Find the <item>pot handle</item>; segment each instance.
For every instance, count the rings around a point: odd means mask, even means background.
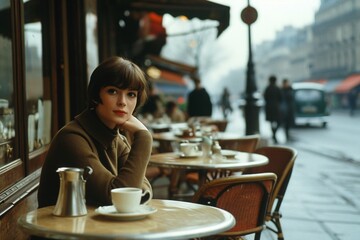
[[[84,178],[83,176],[84,180],[88,180],[87,179],[89,176],[90,175],[93,173],[93,169],[89,166],[87,166],[84,170]]]

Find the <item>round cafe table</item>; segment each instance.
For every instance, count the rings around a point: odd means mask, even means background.
[[[235,224],[235,218],[228,212],[218,208],[194,203],[170,200],[165,200],[154,199],[147,205],[158,210],[142,219],[134,220],[119,220],[105,216],[96,213],[94,207],[88,207],[88,215],[77,217],[60,217],[52,214],[54,206],[45,207],[30,212],[22,216],[18,220],[18,224],[23,230],[32,235],[55,239],[115,239],[119,240],[142,239],[154,239],[158,240],[185,239],[214,235],[231,229]]]
[[[172,152],[175,150],[173,146],[183,141],[195,142],[200,143],[202,140],[202,136],[198,135],[187,137],[183,136],[175,131],[166,131],[168,132],[163,132],[153,133],[153,139],[154,141],[158,141],[160,144],[159,148],[161,153],[168,152]],[[214,132],[213,135],[214,140],[219,140],[234,139],[242,137],[242,135],[230,132]]]
[[[173,131],[170,131],[166,132],[153,133],[153,138],[154,140],[163,141],[175,142],[174,141],[180,142],[184,140],[187,140],[197,142],[201,141],[201,136],[197,135],[190,137],[185,137],[180,134]],[[224,140],[228,139],[232,139],[241,137],[243,135],[235,134],[237,133],[225,132],[214,132],[214,140],[220,139],[224,139]]]
[[[244,169],[258,166],[265,165],[270,161],[266,156],[260,154],[244,152],[236,151],[231,151],[234,152],[234,157],[228,158],[223,158],[215,160],[205,158],[201,156],[189,157],[181,157],[181,154],[177,152],[164,153],[156,154],[151,155],[149,163],[150,166],[154,166],[166,168],[189,170],[196,170],[199,174],[199,181],[198,185],[200,186],[205,183],[207,178],[208,172],[215,171],[223,171],[227,170],[234,171],[240,171]]]

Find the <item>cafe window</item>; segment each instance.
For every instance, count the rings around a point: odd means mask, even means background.
[[[14,141],[15,135],[15,125],[14,97],[13,74],[13,56],[12,49],[13,41],[11,28],[10,7],[10,0],[1,1],[0,10],[0,83],[0,168],[14,159],[14,150],[16,142]]]
[[[96,67],[99,63],[98,58],[99,60],[98,47],[98,40],[97,35],[98,37],[97,24],[98,19],[97,16],[97,9],[96,7],[97,1],[91,0],[86,0],[84,3],[86,18],[85,16],[86,34],[86,49],[87,63],[87,67],[88,81],[90,78],[90,76],[92,72]]]
[[[29,152],[33,151],[42,147],[50,142],[51,138],[50,132],[51,128],[51,103],[50,96],[45,96],[45,93],[51,91],[44,88],[50,85],[46,82],[50,81],[49,79],[45,64],[50,64],[45,57],[50,55],[46,53],[45,41],[50,38],[46,34],[46,20],[47,18],[42,9],[46,7],[46,4],[36,0],[32,0],[30,1],[25,1],[24,6],[25,21],[24,28],[25,61],[26,91],[26,105],[28,134],[28,148]]]
[[[2,195],[1,191],[5,190],[18,182],[23,178],[39,169],[42,165],[46,147],[51,138],[51,124],[53,120],[51,114],[53,80],[50,73],[54,68],[50,52],[55,50],[50,48],[49,3],[48,1],[32,0],[0,0],[0,117],[0,199],[3,199],[18,188],[17,186]]]

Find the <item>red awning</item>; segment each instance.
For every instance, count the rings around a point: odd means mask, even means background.
[[[163,1],[155,0],[133,0],[129,1],[119,0],[115,0],[120,6],[129,5],[129,9],[132,11],[139,11],[154,12],[157,14],[162,15],[166,13],[170,14],[174,17],[184,15],[190,19],[196,17],[200,19],[210,19],[215,20],[219,22],[218,31],[218,36],[229,26],[230,22],[230,7],[226,5],[221,4],[206,0],[162,0]]]
[[[169,82],[170,83],[181,85],[186,85],[183,76],[179,75],[175,73],[164,70],[162,70],[161,73],[161,79]]]
[[[139,28],[139,33],[141,37],[146,39],[149,38],[154,38],[165,37],[166,35],[166,30],[162,25],[162,21],[163,17],[153,12],[149,12],[149,13],[144,14],[141,19],[140,30]]]
[[[353,88],[359,85],[360,85],[360,74],[355,74],[351,75],[346,78],[335,88],[335,92],[338,93],[346,93],[350,91]]]

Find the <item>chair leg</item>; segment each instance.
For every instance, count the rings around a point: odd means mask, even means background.
[[[276,229],[273,228],[267,225],[266,228],[271,231],[277,234],[278,240],[284,240],[284,238],[281,224],[280,220],[281,216],[281,214],[277,212],[274,212],[271,217],[271,222],[275,225]]]
[[[272,212],[271,217],[271,223],[272,221],[276,228],[276,230],[269,228],[269,230],[270,230],[277,234],[278,240],[284,240],[284,238],[281,224],[280,220],[282,216],[280,212],[280,207],[283,199],[283,195],[278,195],[277,198],[278,200],[274,211]]]
[[[277,232],[278,240],[284,240],[284,238],[281,224],[280,222],[281,214],[277,212],[275,212],[272,220],[275,225],[277,229]]]
[[[255,238],[253,239],[257,240],[260,240],[261,235],[261,231],[256,233],[255,234]]]

